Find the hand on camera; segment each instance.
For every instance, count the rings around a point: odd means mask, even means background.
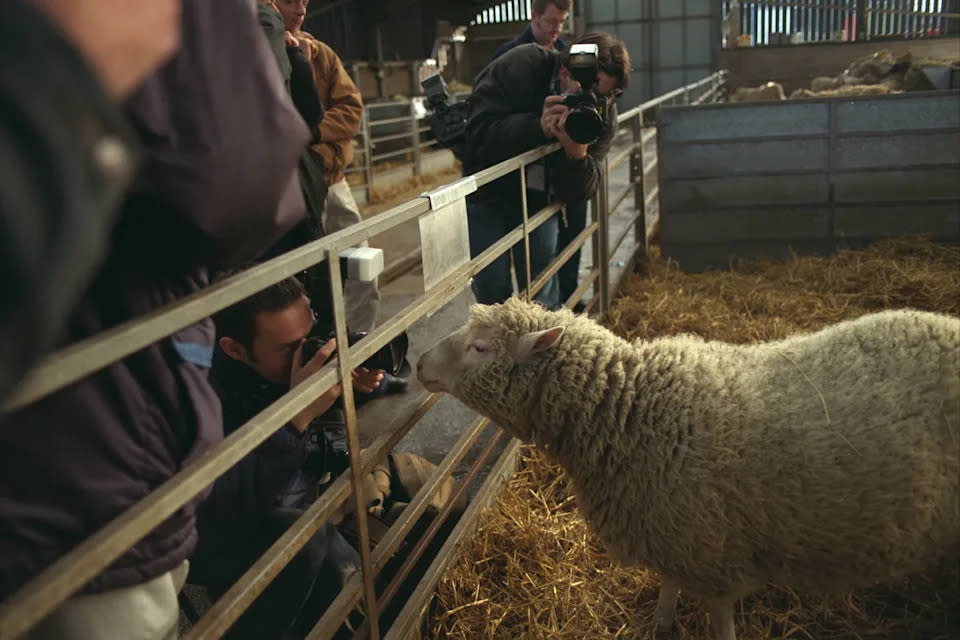
[[[569,110],[558,121],[551,132],[563,148],[567,156],[576,160],[581,160],[587,156],[588,149],[589,145],[578,143],[571,138],[567,133],[565,128],[566,120]]]
[[[377,369],[371,370],[364,367],[359,367],[352,372],[353,387],[358,391],[364,393],[371,393],[377,389],[384,376],[385,371]]]
[[[556,137],[555,132],[556,126],[570,109],[563,103],[565,97],[557,95],[550,95],[545,100],[543,106],[540,122],[545,137],[549,139]]]
[[[321,369],[336,349],[336,339],[331,339],[321,346],[310,360],[304,364],[302,360],[303,345],[299,346],[294,354],[290,380],[291,389],[302,382]],[[342,384],[338,383],[319,396],[290,421],[299,432],[304,432],[313,420],[327,412],[342,392]]]

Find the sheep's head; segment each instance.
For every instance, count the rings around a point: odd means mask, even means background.
[[[447,392],[491,419],[517,437],[527,441],[531,438],[529,411],[537,393],[537,381],[548,363],[550,354],[563,336],[565,321],[574,318],[570,312],[550,312],[538,305],[512,298],[502,305],[474,305],[468,324],[445,338],[435,347],[421,356],[417,366],[418,378],[428,390]]]

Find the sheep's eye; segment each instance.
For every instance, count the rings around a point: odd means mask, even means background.
[[[488,346],[481,343],[475,342],[470,344],[470,348],[474,350],[479,354],[483,354],[489,351]]]

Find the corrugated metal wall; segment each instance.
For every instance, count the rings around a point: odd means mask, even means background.
[[[718,61],[721,48],[721,26],[720,3],[707,0],[583,0],[583,11],[587,31],[606,31],[617,35],[626,43],[633,61],[634,70],[630,89],[621,101],[621,105],[626,108],[708,76],[718,69]]]
[[[836,99],[664,108],[658,123],[662,252],[688,270],[727,266],[731,257],[784,256],[791,251],[824,253],[843,246],[856,246],[881,237],[909,234],[927,234],[944,241],[960,242],[960,91],[847,99]]]

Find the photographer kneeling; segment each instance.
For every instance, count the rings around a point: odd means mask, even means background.
[[[477,77],[468,104],[463,170],[465,176],[552,141],[560,142],[561,150],[527,168],[526,196],[530,216],[548,203],[548,193],[565,202],[591,199],[600,184],[600,164],[609,150],[617,125],[616,97],[628,84],[631,70],[629,55],[622,41],[606,33],[591,33],[578,38],[567,51],[557,53],[534,44],[518,46],[489,64]],[[515,171],[481,188],[467,200],[471,253],[473,258],[522,223],[521,177]],[[477,275],[473,286],[477,301],[483,304],[500,303],[512,295],[509,254],[504,254]],[[558,220],[556,216],[530,234],[531,277],[536,278],[557,255]],[[552,309],[562,305],[556,275],[534,298]],[[513,260],[520,289],[527,287],[523,243],[513,246]]]
[[[347,468],[346,445],[331,438],[316,422],[332,408],[342,392],[339,383],[314,401],[217,480],[209,498],[198,507],[199,544],[192,558],[191,582],[206,586],[217,599],[302,515],[302,510],[316,499],[320,486]],[[215,318],[218,340],[210,377],[223,407],[224,435],[229,435],[310,375],[321,369],[336,348],[335,340],[324,341],[313,356],[304,353],[316,321],[303,285],[291,277],[219,313]],[[234,625],[227,637],[237,638],[279,638],[287,629],[309,630],[335,596],[344,580],[361,565],[359,555],[329,521],[316,533]],[[357,368],[352,381],[358,392],[369,394],[379,387],[384,371]]]

